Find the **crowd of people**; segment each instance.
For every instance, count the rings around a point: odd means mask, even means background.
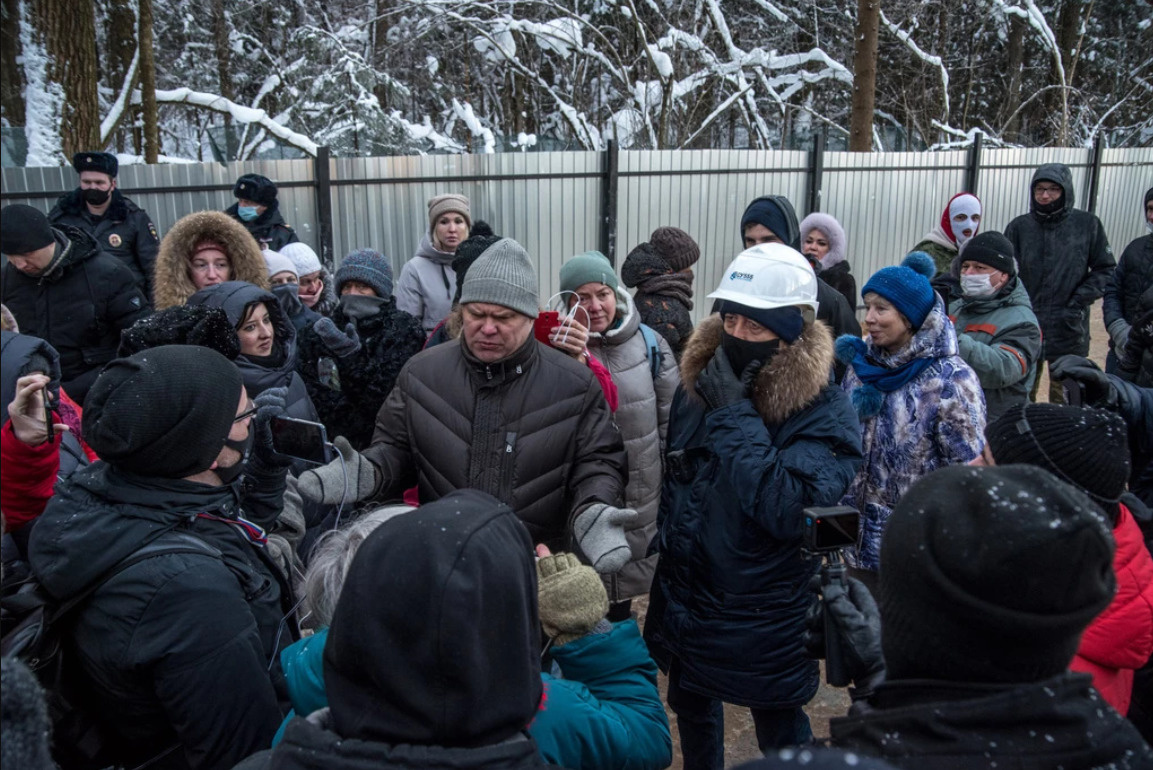
[[[968,191],[954,196],[920,244],[857,284],[846,230],[826,212],[799,219],[787,197],[763,195],[747,205],[706,318],[693,324],[693,269],[702,252],[689,232],[660,226],[617,266],[596,250],[563,259],[558,294],[543,297],[533,254],[473,216],[468,198],[452,192],[428,200],[427,230],[394,282],[390,259],[368,247],[349,253],[331,271],[283,220],[272,179],[242,175],[229,210],[190,212],[160,238],[146,213],[116,189],[116,156],[92,151],[73,158],[81,183],[48,213],[20,204],[0,209],[3,317],[0,501],[4,516],[4,639],[2,765],[14,768],[531,768],[662,770],[673,762],[672,713],[685,770],[725,767],[724,703],[750,708],[764,768],[831,761],[866,767],[1153,768],[1153,188],[1144,195],[1145,234],[1115,261],[1099,220],[1075,207],[1069,169],[1046,163],[1032,177],[1030,208],[1001,233],[981,230],[982,202]],[[805,543],[806,525],[830,506],[847,506],[859,516],[844,578]],[[817,742],[807,714],[826,655],[851,679],[852,708]],[[60,637],[58,675],[49,678],[15,643],[34,594]],[[287,447],[281,431],[304,425],[316,454]],[[1109,336],[1105,371],[1088,358],[1090,332]],[[1088,306],[1104,296],[1105,328],[1090,330]],[[1049,368],[1049,396],[1038,401],[1041,368]]]

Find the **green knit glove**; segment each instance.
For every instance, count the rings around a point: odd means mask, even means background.
[[[600,576],[591,567],[582,564],[573,553],[559,553],[539,559],[537,563],[539,617],[544,630],[557,647],[586,635],[603,619],[608,610],[607,594]]]

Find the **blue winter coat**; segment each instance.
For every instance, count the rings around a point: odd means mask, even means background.
[[[805,507],[835,505],[847,489],[861,461],[860,426],[847,396],[829,383],[833,340],[822,322],[807,325],[799,340],[781,350],[759,374],[749,399],[711,411],[695,392],[696,378],[713,355],[721,339],[721,320],[713,316],[702,323],[686,345],[681,364],[682,384],[674,400],[667,441],[666,471],[655,542],[660,554],[644,633],[652,653],[664,671],[677,658],[685,688],[728,702],[759,708],[795,707],[807,703],[818,687],[818,666],[803,650],[804,617],[811,598],[806,585],[820,563],[801,554],[802,512]]]
[[[669,724],[657,687],[657,668],[650,657],[634,620],[615,624],[608,633],[592,633],[550,651],[565,678],[542,673],[544,692],[538,713],[528,728],[545,762],[574,770],[662,770],[672,762],[672,748]],[[305,716],[328,705],[323,678],[323,651],[327,636],[327,628],[285,649],[280,655],[293,708],[272,743],[278,743],[294,714]]]

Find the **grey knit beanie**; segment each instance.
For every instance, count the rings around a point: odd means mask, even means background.
[[[469,269],[466,275],[460,301],[462,305],[474,302],[489,303],[503,306],[534,319],[539,313],[539,293],[536,275],[528,254],[518,242],[509,238],[504,238],[486,249]]]

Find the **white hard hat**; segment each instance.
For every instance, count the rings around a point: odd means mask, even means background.
[[[816,276],[807,259],[795,250],[781,243],[769,243],[754,246],[740,253],[727,268],[718,288],[707,296],[714,299],[732,301],[752,308],[769,309],[801,305],[806,323],[814,320],[818,309]]]

